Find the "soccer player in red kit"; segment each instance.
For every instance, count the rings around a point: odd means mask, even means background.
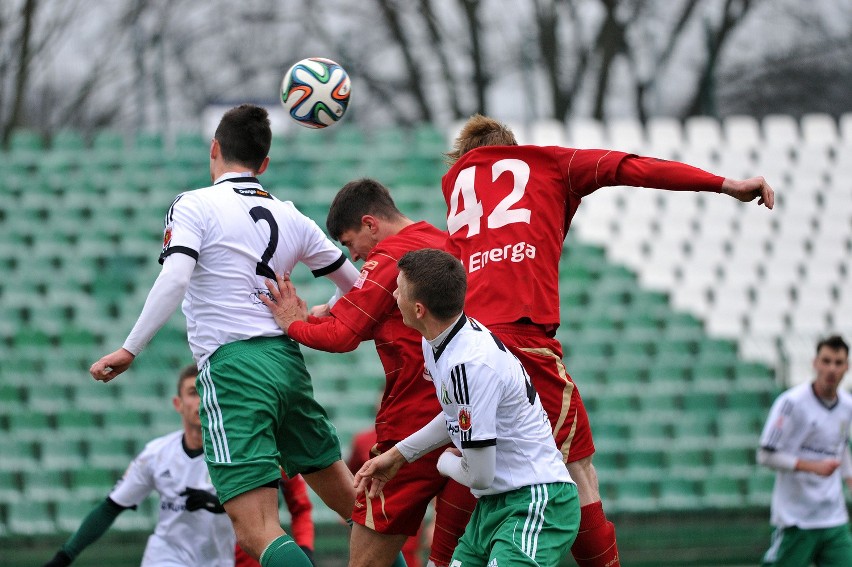
[[[581,515],[580,530],[571,552],[580,567],[616,567],[619,563],[614,526],[606,518],[601,503],[596,473],[591,461],[594,448],[588,417],[578,391],[563,364],[561,344],[553,337],[560,322],[559,295],[559,262],[564,241],[572,219],[582,199],[601,187],[622,185],[725,193],[745,203],[759,197],[759,203],[772,209],[775,194],[762,177],[741,180],[725,179],[685,164],[605,150],[585,150],[559,147],[519,146],[511,130],[491,118],[476,114],[465,124],[447,156],[451,166],[441,183],[448,210],[447,222],[449,237],[446,250],[459,258],[466,268],[468,280],[466,314],[485,324],[524,363],[550,419],[555,439],[580,493]]]
[[[284,276],[278,278],[278,287],[267,281],[273,301],[263,297],[278,323],[291,338],[309,347],[330,352],[349,352],[366,340],[374,340],[386,377],[386,386],[376,417],[376,454],[383,452],[432,420],[440,409],[433,384],[424,378],[424,364],[420,334],[404,325],[393,295],[398,273],[397,261],[408,251],[426,248],[445,248],[446,233],[425,222],[414,222],[399,211],[386,188],[373,179],[361,179],[346,184],[333,199],[327,219],[327,228],[330,236],[348,248],[353,261],[364,260],[360,276],[352,288],[335,303],[327,317],[308,317],[305,305],[296,295],[292,283]],[[431,565],[446,566],[475,506],[475,500],[466,487],[436,473],[436,464],[442,450],[436,450],[387,485],[382,498],[371,499],[362,494],[357,498],[352,518],[354,523],[350,543],[350,566],[378,567],[392,565],[407,537],[416,535],[430,501],[436,496],[436,526],[430,556]]]

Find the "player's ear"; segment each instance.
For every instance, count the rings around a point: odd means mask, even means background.
[[[215,160],[219,156],[220,152],[220,148],[219,143],[217,139],[213,138],[211,142],[210,153],[210,159]]]
[[[267,168],[269,163],[269,157],[267,156],[262,163],[256,172],[257,176],[263,173]]]
[[[172,399],[173,405],[176,411],[180,413],[181,411],[182,401],[180,397],[176,396],[175,395]]]
[[[361,219],[362,226],[366,226],[371,233],[371,234],[375,234],[375,233],[378,228],[378,223],[376,217],[369,215],[363,215]]]

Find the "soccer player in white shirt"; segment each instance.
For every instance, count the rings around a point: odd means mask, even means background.
[[[395,293],[405,324],[421,332],[426,371],[433,382],[443,411],[430,422],[386,452],[366,462],[355,476],[356,489],[376,498],[384,484],[405,464],[450,441],[455,446],[444,451],[437,464],[438,472],[470,487],[478,501],[466,530],[454,552],[450,567],[529,565],[556,566],[569,550],[579,529],[580,510],[576,488],[553,441],[549,420],[522,364],[490,331],[463,313],[466,284],[465,270],[457,259],[441,250],[423,249],[406,253],[399,261],[398,288]]]
[[[289,201],[280,201],[262,188],[256,177],[267,169],[271,135],[267,111],[254,105],[241,105],[223,114],[210,147],[211,186],[179,194],[168,210],[165,222],[162,269],[149,294],[138,320],[122,347],[91,365],[90,372],[96,380],[107,382],[124,371],[183,300],[189,343],[199,369],[197,384],[202,400],[201,413],[205,454],[214,486],[233,524],[240,546],[265,567],[311,565],[308,559],[280,526],[278,511],[279,464],[290,477],[300,474],[321,498],[343,518],[349,518],[355,499],[351,473],[341,458],[340,442],[323,408],[314,400],[311,380],[297,343],[285,336],[257,295],[267,293],[264,280],[292,270],[297,261],[306,264],[316,276],[328,276],[345,294],[360,274],[314,222],[300,213]]]
[[[816,373],[814,381],[791,388],[779,396],[774,403],[762,433],[757,458],[759,463],[777,470],[771,505],[771,523],[775,528],[770,547],[763,558],[763,566],[808,566],[813,562],[819,567],[847,567],[852,565],[852,539],[843,491],[843,481],[852,489],[852,458],[849,447],[849,433],[852,422],[852,396],[838,387],[848,367],[849,347],[840,336],[832,336],[818,342],[813,365]]]
[[[194,567],[201,564],[216,567],[233,567],[235,536],[232,524],[218,500],[203,457],[202,434],[199,413],[200,398],[194,383],[198,369],[193,365],[181,371],[173,404],[182,421],[183,429],[152,440],[134,460],[107,498],[88,514],[79,528],[44,567],[64,567],[71,564],[85,548],[106,532],[118,515],[128,509],[135,509],[153,490],[159,494],[159,518],[153,534],[149,537],[141,563],[141,567]]]

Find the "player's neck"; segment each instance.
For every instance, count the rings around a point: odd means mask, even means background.
[[[832,403],[837,400],[837,387],[817,381],[813,383],[813,391],[823,402]]]
[[[189,427],[184,429],[184,444],[187,449],[192,450],[196,450],[203,447],[202,433],[200,428],[195,428]]]

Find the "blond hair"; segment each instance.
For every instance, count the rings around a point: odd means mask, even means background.
[[[465,124],[453,144],[453,149],[445,154],[447,164],[451,166],[466,153],[471,150],[483,146],[518,145],[515,135],[508,126],[492,118],[475,113]]]

